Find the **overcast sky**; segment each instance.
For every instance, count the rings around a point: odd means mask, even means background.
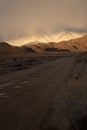
[[[44,34],[53,34],[61,31],[68,30],[72,30],[76,32],[82,32],[80,33],[87,32],[87,0],[0,0],[0,40],[10,40],[33,35],[41,33]]]

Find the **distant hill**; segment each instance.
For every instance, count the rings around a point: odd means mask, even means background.
[[[0,55],[17,55],[28,54],[32,52],[33,51],[29,50],[27,52],[26,48],[25,50],[19,47],[13,46],[12,46],[9,44],[5,42],[0,42]]]
[[[67,41],[57,42],[42,43],[40,43],[40,42],[28,44],[25,45],[27,49],[28,48],[32,48],[35,52],[40,53],[49,53],[47,52],[51,53],[66,52],[87,52],[87,35],[86,35],[80,38],[72,39]]]
[[[30,44],[33,43],[31,44],[43,43],[48,44],[46,43],[53,42],[57,42],[55,43],[63,41],[68,41],[68,40],[82,37],[84,34],[78,33],[71,31],[62,31],[64,32],[59,32],[52,34],[44,34],[40,32],[40,33],[32,35],[33,36],[27,37],[22,38],[24,37],[22,37],[18,39],[8,41],[8,43],[11,43],[12,45],[21,46],[25,45],[26,43]]]
[[[65,41],[54,44],[55,49],[56,48],[63,49],[68,49],[72,52],[83,52],[87,51],[87,35],[84,36],[80,38],[73,39],[68,41]]]
[[[24,46],[20,47],[20,48],[28,53],[28,52],[32,53],[36,53],[35,49],[34,51],[32,47]]]
[[[60,52],[87,52],[87,35],[82,36],[84,37],[68,40],[69,41],[55,42],[50,42],[46,43],[38,42],[26,44],[25,45],[20,47],[12,46],[9,44],[5,42],[0,42],[0,55],[15,55],[30,54],[37,54],[35,53],[42,54],[58,54]]]

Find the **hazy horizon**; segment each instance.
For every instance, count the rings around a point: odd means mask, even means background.
[[[45,1],[41,0],[18,0],[0,0],[0,41],[6,40],[7,41],[14,41],[20,39],[25,39],[28,37],[30,37],[35,36],[40,34],[44,36],[45,35],[54,35],[60,32],[66,31],[70,31],[81,34],[86,33],[87,33],[87,20],[86,16],[87,8],[87,1],[85,0],[44,0]]]

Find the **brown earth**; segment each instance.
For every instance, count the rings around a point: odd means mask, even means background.
[[[37,66],[32,67],[34,68],[14,72],[0,76],[0,130],[83,130],[81,129],[86,130],[87,128],[87,74],[87,54],[81,54],[69,57],[65,57],[59,58],[54,61],[48,62],[44,64],[40,64]]]

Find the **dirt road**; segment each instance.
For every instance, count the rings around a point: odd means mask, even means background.
[[[67,83],[73,67],[75,61],[75,57],[67,57],[63,58],[60,58],[55,61],[37,66],[30,69],[25,70],[8,74],[1,76],[0,77],[0,130],[43,130],[68,130],[70,126],[70,122],[75,123],[73,119],[73,114],[70,113],[72,112],[71,107],[69,110],[70,105],[68,101],[71,98],[69,94],[67,95],[68,92],[67,87]]]

